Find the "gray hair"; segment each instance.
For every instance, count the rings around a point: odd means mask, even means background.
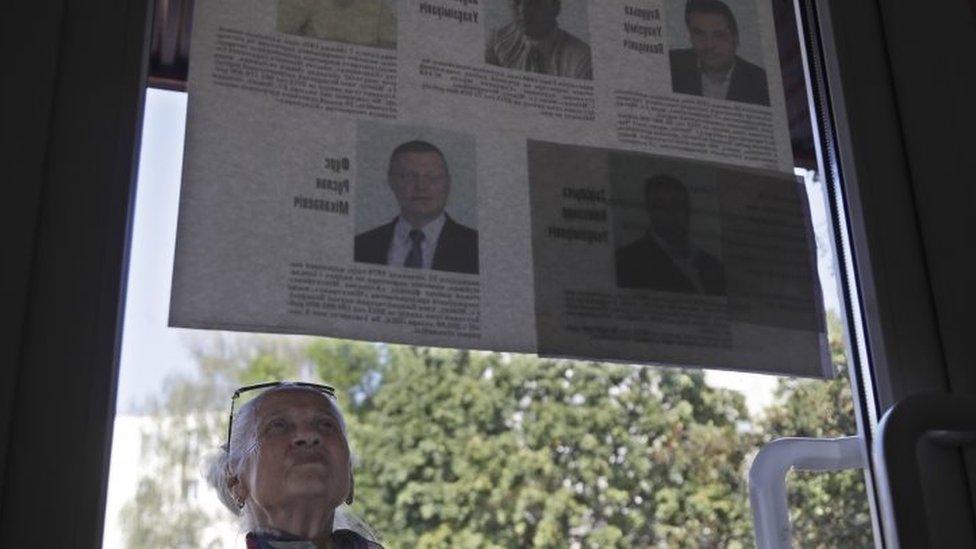
[[[244,513],[228,486],[228,480],[239,471],[243,462],[257,448],[257,406],[270,395],[283,391],[306,390],[321,394],[331,405],[340,425],[341,431],[348,444],[348,440],[345,420],[336,401],[317,390],[292,384],[286,383],[265,390],[259,395],[241,406],[234,415],[229,444],[225,443],[208,461],[204,475],[208,483],[217,493],[218,497],[227,509],[241,518],[243,527],[247,530],[255,530],[257,525],[251,523],[248,515]],[[336,516],[334,522],[375,539],[375,535],[363,521],[349,512],[340,513],[341,509],[336,509]],[[350,472],[352,469],[352,454],[350,450]],[[364,526],[366,531],[360,531]]]

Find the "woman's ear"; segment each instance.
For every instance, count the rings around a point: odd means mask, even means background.
[[[244,504],[249,492],[245,484],[240,480],[239,476],[228,470],[226,476],[226,485],[229,493],[236,503],[239,508],[243,508]]]

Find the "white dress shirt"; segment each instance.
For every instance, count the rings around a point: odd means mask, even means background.
[[[726,72],[717,74],[704,72],[699,66],[702,88],[702,96],[720,99],[726,99],[729,88],[731,75],[735,67],[735,62]]]
[[[413,241],[410,236],[410,231],[415,228],[401,216],[397,220],[386,263],[391,266],[403,266],[413,245]],[[443,213],[420,229],[424,234],[425,238],[421,244],[422,260],[422,269],[431,269],[438,241],[445,222],[445,214]]]

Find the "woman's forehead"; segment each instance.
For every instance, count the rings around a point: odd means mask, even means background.
[[[257,415],[286,412],[299,412],[320,411],[336,416],[340,415],[333,401],[326,395],[316,390],[301,388],[291,388],[278,390],[261,396],[261,400],[257,404]]]

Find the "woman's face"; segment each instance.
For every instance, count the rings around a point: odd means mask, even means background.
[[[249,503],[267,511],[300,504],[312,504],[330,509],[336,508],[346,499],[352,488],[349,447],[341,426],[338,413],[330,400],[316,390],[294,389],[275,392],[264,397],[257,403],[255,448],[243,461],[238,477]]]

